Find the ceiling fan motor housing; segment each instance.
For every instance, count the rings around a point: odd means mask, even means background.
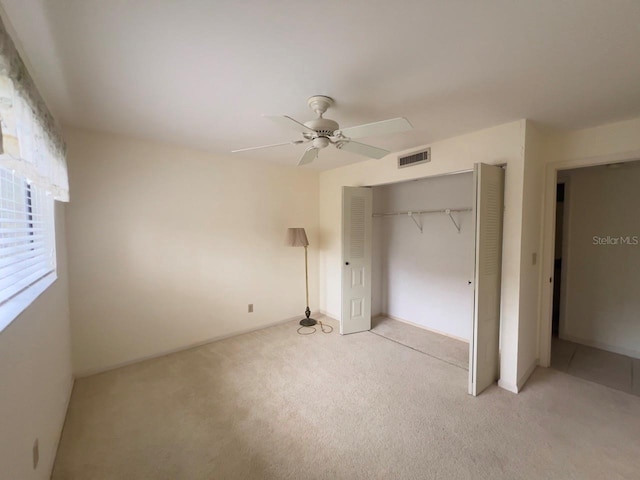
[[[303,124],[316,132],[315,136],[311,133],[304,133],[303,135],[307,138],[313,138],[316,136],[322,137],[329,137],[333,136],[335,131],[339,129],[338,123],[333,120],[323,118],[319,118],[308,121]]]

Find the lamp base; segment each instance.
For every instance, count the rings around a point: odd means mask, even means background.
[[[299,323],[301,326],[305,326],[308,327],[313,326],[317,324],[317,320],[310,318],[311,313],[309,308],[308,305],[305,311],[306,318],[302,319]]]
[[[315,319],[309,318],[305,318],[301,320],[300,320],[299,324],[302,326],[308,327],[313,326],[317,324],[317,322]]]

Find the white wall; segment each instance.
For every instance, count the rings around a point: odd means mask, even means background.
[[[518,370],[518,336],[521,295],[520,286],[525,131],[527,122],[522,120],[433,143],[431,147],[433,162],[409,168],[398,169],[396,155],[392,154],[380,160],[371,160],[323,172],[320,176],[320,308],[331,316],[340,319],[341,273],[341,186],[370,186],[473,169],[473,163],[506,164],[504,232],[502,277],[501,338],[501,386],[517,392]],[[525,296],[532,295],[537,303],[537,290],[521,293]],[[533,318],[534,324],[537,325],[537,318]]]
[[[317,257],[318,239],[318,172],[311,170],[225,157],[111,135],[73,129],[67,132],[70,180],[73,189],[67,217],[74,371],[80,374],[96,371],[220,337],[271,324],[304,313],[304,249],[284,246],[287,227],[306,227],[311,245],[309,250],[310,308],[318,311]],[[254,303],[254,313],[247,313],[247,304]]]
[[[566,303],[560,325],[560,336],[567,339],[640,358],[640,245],[626,245],[617,240],[615,244],[604,245],[594,244],[594,236],[616,238],[630,236],[640,240],[640,217],[637,212],[640,207],[640,165],[634,163],[617,168],[597,167],[572,170],[565,173],[568,178],[567,191],[567,222],[566,257],[562,265],[566,270]]]
[[[549,154],[546,161],[553,163],[615,155],[623,155],[627,152],[637,152],[640,148],[640,117],[634,119],[612,123],[595,127],[571,131],[560,131],[549,134],[548,147]]]
[[[71,346],[69,320],[65,233],[64,228],[64,206],[57,203],[55,211],[58,279],[0,334],[0,478],[25,480],[48,479],[50,476],[73,382],[71,371]],[[35,438],[39,441],[40,460],[36,471],[32,465],[32,449]]]
[[[373,219],[375,235],[373,257],[375,279],[373,294],[374,312],[409,321],[427,328],[468,341],[471,334],[473,310],[473,285],[468,284],[474,278],[474,221],[473,212],[452,213],[461,228],[460,234],[447,215],[441,213],[424,215],[417,220],[422,222],[423,234],[419,231],[412,219],[406,216],[378,217]],[[374,213],[420,210],[473,207],[473,173],[464,173],[375,187],[373,191]]]

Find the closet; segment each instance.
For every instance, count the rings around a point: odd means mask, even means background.
[[[372,318],[385,318],[414,325],[430,332],[432,345],[450,342],[459,353],[459,364],[467,364],[469,371],[469,394],[477,395],[498,379],[501,281],[502,233],[505,170],[500,167],[480,163],[474,165],[474,171],[429,177],[399,183],[362,187],[344,186],[342,194],[342,312],[340,326],[341,335],[372,330]],[[468,342],[468,348],[461,346],[461,342]]]
[[[468,342],[472,333],[475,233],[473,172],[457,174],[373,187],[372,260],[372,317],[383,316],[410,323],[435,332]]]

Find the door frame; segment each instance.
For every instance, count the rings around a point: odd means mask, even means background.
[[[590,157],[585,157],[569,160],[548,163],[545,167],[543,202],[543,214],[541,234],[542,238],[542,271],[540,276],[539,293],[539,365],[543,367],[549,367],[551,363],[551,348],[552,328],[554,260],[556,209],[556,188],[559,171],[618,163],[623,163],[640,160],[640,150],[615,154]]]
[[[567,306],[566,299],[568,282],[567,273],[569,271],[570,259],[568,250],[569,238],[569,232],[568,227],[571,221],[570,207],[571,181],[570,177],[560,178],[560,174],[558,174],[557,185],[564,184],[564,192],[563,221],[561,227],[563,231],[563,235],[561,249],[561,261],[559,301],[559,328],[558,335],[561,339],[564,334],[565,319],[567,318]],[[553,303],[555,280],[555,276],[552,285],[551,300]],[[557,235],[556,225],[554,223],[554,251],[555,249],[555,242]],[[555,275],[555,250],[554,252],[554,277]],[[558,172],[567,171],[565,170],[559,170]],[[554,215],[558,212],[556,208]]]

